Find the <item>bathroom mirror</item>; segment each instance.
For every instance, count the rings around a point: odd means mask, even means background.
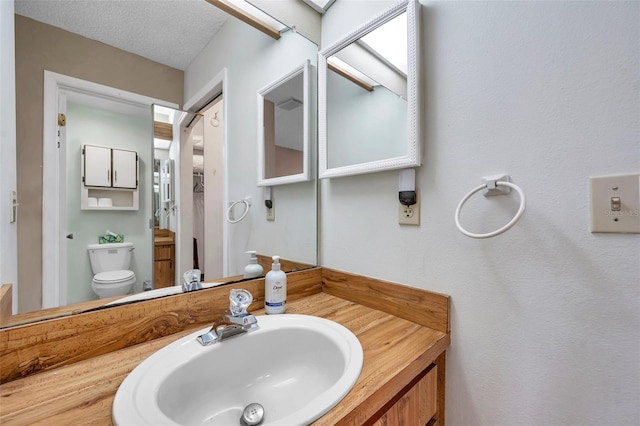
[[[174,164],[172,159],[166,159],[162,160],[158,158],[154,159],[153,178],[153,200],[154,226],[160,229],[169,229],[169,225],[168,221],[170,210],[174,201]]]
[[[310,63],[308,60],[303,64],[262,89],[258,93],[258,186],[271,186],[308,181],[310,177],[310,115],[312,110],[311,106],[310,83]]]
[[[239,280],[249,257],[244,252],[252,249],[265,256],[277,254],[303,268],[317,264],[316,182],[308,181],[288,185],[276,195],[276,222],[267,222],[263,203],[259,203],[263,190],[257,186],[257,159],[256,92],[309,58],[314,65],[317,59],[317,46],[293,31],[285,31],[280,40],[273,41],[242,22],[229,18],[227,22],[228,27],[213,38],[224,36],[211,51],[227,53],[214,61],[204,58],[205,67],[228,68],[230,83],[225,98],[231,104],[228,118],[232,123],[228,137],[234,142],[228,146],[229,166],[225,176],[231,201],[246,197],[253,198],[251,214],[243,221],[230,227],[228,235],[229,271],[216,277],[220,282],[233,282]],[[82,37],[68,32],[65,43],[56,42],[51,34],[62,30],[16,14],[16,50],[21,55],[16,60],[16,88],[18,128],[32,128],[28,133],[18,132],[17,172],[22,201],[19,232],[19,255],[24,259],[18,267],[28,279],[20,279],[19,297],[29,301],[30,308],[21,310],[25,322],[78,313],[90,308],[88,302],[100,307],[99,300],[71,301],[65,307],[41,309],[42,271],[37,266],[49,255],[42,256],[42,213],[40,208],[43,193],[50,193],[49,181],[43,181],[41,172],[42,132],[41,128],[43,104],[42,88],[32,82],[42,80],[42,68],[33,67],[31,61],[38,60],[37,66],[50,60],[64,61],[65,65],[53,64],[64,69],[83,68],[83,79],[100,82],[105,79],[105,70],[95,66],[81,67],[87,64],[86,57],[80,57],[74,46],[89,43]],[[145,282],[152,279],[154,267],[154,228],[149,222],[154,216],[153,205],[154,201],[153,178],[157,158],[160,162],[167,159],[155,151],[151,143],[152,125],[150,108],[143,113],[146,119],[144,139],[146,145],[136,150],[145,155],[141,165],[141,202],[145,203],[144,218],[133,217],[133,213],[110,212],[120,226],[111,230],[125,235],[125,240],[139,230],[141,236],[135,244],[133,265],[140,293]],[[78,257],[82,259],[82,273],[90,275],[83,285],[91,290],[91,274],[86,242],[75,239],[71,240],[62,235],[61,240],[66,243],[71,242],[81,247]],[[185,73],[184,84],[201,87],[214,71],[208,69],[196,75]],[[144,78],[132,78],[124,72],[117,77],[126,85],[137,84],[131,91],[144,92],[149,89]],[[66,56],[43,54],[43,45],[64,46]],[[175,233],[175,244],[192,244],[192,233]],[[177,201],[176,163],[174,158],[173,199]],[[165,230],[173,232],[172,215],[169,214]],[[297,46],[296,55],[292,55],[291,43]],[[125,53],[130,61],[142,60]],[[97,233],[92,231],[92,242],[97,242]],[[183,84],[179,84],[181,101],[183,97]],[[104,233],[106,227],[101,224],[100,233]],[[298,50],[305,52],[304,56],[298,56]],[[116,121],[126,121],[118,115]]]
[[[417,0],[409,0],[397,4],[339,41],[320,52],[318,60],[319,114],[319,178],[327,178],[419,166],[421,162],[420,145],[420,91],[418,85],[419,17]]]

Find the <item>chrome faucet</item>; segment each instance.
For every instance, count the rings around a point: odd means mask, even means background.
[[[198,342],[202,345],[206,346],[226,339],[258,328],[257,320],[254,315],[248,313],[247,310],[253,299],[251,293],[243,289],[238,290],[232,289],[230,295],[230,305],[229,309],[222,319],[214,323],[210,330],[206,333],[197,337]]]
[[[202,289],[201,281],[201,271],[197,269],[193,269],[185,272],[183,275],[184,282],[182,284],[182,289],[184,293],[188,292]]]

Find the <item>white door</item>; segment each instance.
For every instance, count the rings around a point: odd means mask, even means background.
[[[111,149],[99,146],[85,145],[84,148],[84,182],[86,186],[103,187],[111,187],[111,157]]]
[[[205,249],[204,258],[200,260],[205,264],[205,280],[225,276],[224,265],[224,249],[223,226],[225,222],[226,208],[224,204],[225,177],[224,162],[224,104],[221,98],[204,112],[204,143],[205,147],[204,152],[204,216],[206,220],[204,224]]]
[[[113,187],[134,189],[137,188],[137,153],[133,151],[116,149],[112,149],[112,163],[113,167],[112,184]]]

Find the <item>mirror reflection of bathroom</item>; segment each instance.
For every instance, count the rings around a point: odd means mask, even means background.
[[[266,179],[299,174],[303,172],[304,110],[303,106],[304,98],[303,72],[301,70],[292,77],[273,88],[263,95],[264,131],[264,159],[265,163],[264,174]]]
[[[348,45],[327,59],[327,141],[338,141],[339,149],[328,149],[328,168],[334,168],[398,157],[406,155],[406,143],[389,143],[389,141],[405,141],[407,137],[407,14],[406,11]]]
[[[201,270],[201,281],[224,277],[223,263],[224,259],[223,224],[223,199],[225,190],[223,104],[222,95],[218,95],[195,114],[154,105],[154,118],[158,129],[158,122],[170,123],[175,131],[166,142],[158,141],[156,132],[154,156],[158,179],[154,181],[155,224],[154,239],[154,280],[152,288],[157,289],[182,284],[181,271],[196,269]]]

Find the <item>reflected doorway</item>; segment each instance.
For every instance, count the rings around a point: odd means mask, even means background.
[[[193,135],[193,233],[194,245],[193,250],[194,268],[201,270],[202,280],[210,280],[224,276],[223,264],[224,252],[223,230],[224,218],[223,203],[225,175],[223,143],[224,139],[223,112],[223,97],[218,97],[213,102],[200,112],[202,114],[201,125],[195,127]]]

